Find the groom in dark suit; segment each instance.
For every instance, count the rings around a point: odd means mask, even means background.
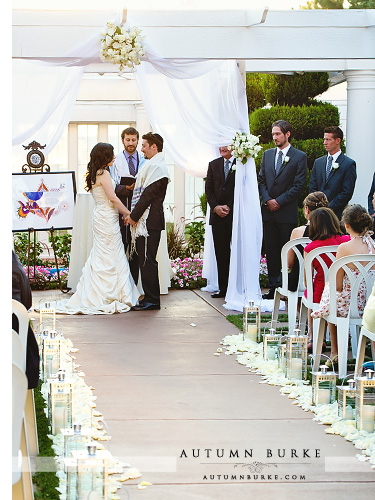
[[[278,120],[272,124],[272,135],[276,148],[266,150],[263,155],[258,179],[261,202],[261,208],[269,284],[270,288],[268,293],[263,295],[263,299],[273,299],[275,290],[281,283],[281,250],[285,243],[289,241],[292,230],[297,226],[298,218],[298,198],[305,186],[307,173],[307,155],[293,147],[289,142],[291,134],[291,125],[286,120]]]
[[[327,152],[326,155],[315,160],[311,174],[309,186],[310,193],[317,191],[324,192],[328,199],[330,208],[334,211],[340,220],[345,207],[352,197],[354,191],[357,174],[356,173],[356,162],[342,153],[340,147],[343,137],[343,132],[338,126],[331,126],[324,129],[324,146]]]
[[[218,278],[219,292],[212,294],[212,298],[224,298],[227,291],[229,273],[230,257],[230,248],[232,232],[233,213],[235,178],[235,166],[236,160],[232,155],[230,150],[225,146],[219,148],[221,157],[214,160],[209,163],[205,185],[205,193],[211,210],[209,223],[212,227],[212,231],[218,272]]]

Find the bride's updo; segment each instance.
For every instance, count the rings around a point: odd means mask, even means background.
[[[355,232],[362,236],[368,231],[373,230],[373,220],[365,208],[358,204],[353,204],[346,207],[343,213],[341,221],[349,225],[353,230]]]
[[[107,165],[113,160],[114,153],[114,149],[111,144],[105,143],[100,142],[94,146],[90,154],[90,160],[87,167],[86,180],[86,185],[85,189],[89,192],[94,184],[95,184],[97,175],[101,175],[104,171],[108,169]]]

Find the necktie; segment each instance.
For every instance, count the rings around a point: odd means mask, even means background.
[[[333,157],[329,155],[326,167],[326,183],[327,181],[332,168]]]
[[[136,173],[135,167],[133,161],[133,156],[130,156],[128,162],[129,171],[131,175],[135,177]]]
[[[275,173],[277,176],[281,168],[283,161],[283,155],[282,151],[279,151],[279,152],[275,169]]]
[[[228,158],[225,162],[224,167],[225,180],[226,180],[229,173],[231,167],[231,163],[229,159]]]

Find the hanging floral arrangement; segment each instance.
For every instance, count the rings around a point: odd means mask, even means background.
[[[259,137],[249,134],[238,132],[237,131],[236,135],[228,149],[232,151],[234,157],[239,159],[244,164],[246,164],[247,160],[252,157],[255,159],[262,148],[259,144]]]
[[[119,73],[123,73],[127,69],[135,69],[133,68],[141,63],[140,59],[145,53],[145,49],[142,43],[144,36],[139,27],[131,27],[127,28],[123,25],[119,26],[107,21],[105,30],[101,32],[101,44],[100,57],[102,61],[110,62],[119,66]]]

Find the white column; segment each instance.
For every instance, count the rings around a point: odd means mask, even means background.
[[[98,131],[97,138],[98,142],[101,142],[108,143],[108,124],[104,123],[99,123],[98,126]]]
[[[185,210],[185,173],[182,169],[175,165],[174,168],[174,214],[174,222],[175,226],[184,230]]]
[[[70,123],[68,126],[68,170],[72,170],[75,171],[77,177],[78,165],[78,123]]]
[[[136,111],[136,129],[138,130],[140,138],[140,145],[142,142],[142,135],[146,134],[152,130],[151,127],[149,119],[143,104],[141,103],[140,103],[135,105]]]
[[[347,118],[346,143],[347,155],[356,161],[357,169],[357,179],[354,193],[351,203],[358,203],[367,208],[367,199],[375,168],[374,155],[374,128],[375,106],[375,70],[352,70],[344,72],[347,82]]]

